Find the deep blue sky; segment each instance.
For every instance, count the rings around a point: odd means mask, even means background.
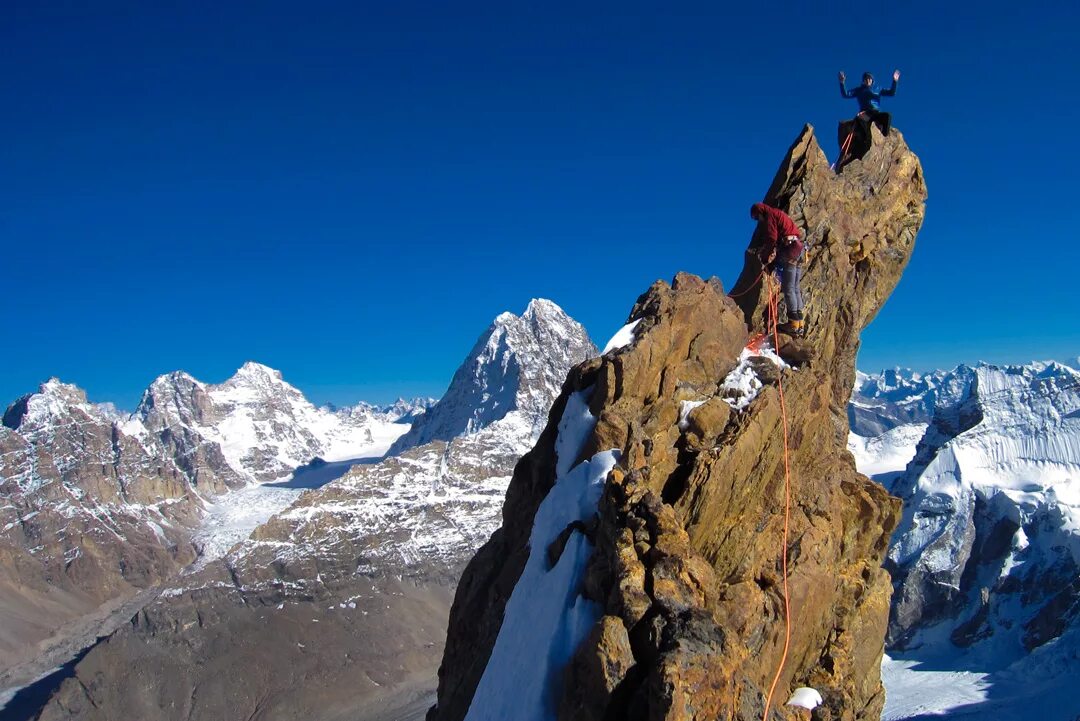
[[[0,263],[5,283],[0,322],[0,403],[7,403],[52,374],[87,388],[92,399],[131,407],[155,375],[179,368],[218,383],[249,358],[274,366],[316,401],[384,400],[400,394],[439,394],[479,334],[501,310],[521,312],[532,296],[551,297],[585,325],[600,345],[622,324],[636,297],[653,281],[684,269],[734,282],[752,226],[745,209],[762,195],[804,121],[815,125],[830,156],[836,153],[835,122],[856,109],[836,91],[836,71],[904,72],[898,96],[885,103],[923,163],[930,191],[926,222],[900,287],[864,337],[859,367],[945,367],[964,361],[1010,362],[1076,356],[1080,347],[1074,292],[1080,216],[1074,193],[1079,156],[1076,4],[849,3],[822,10],[775,3],[518,3],[210,2],[117,4],[7,0],[0,10]]]

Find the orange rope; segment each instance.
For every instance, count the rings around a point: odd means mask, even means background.
[[[850,131],[841,148],[841,153],[836,162],[835,161],[829,169],[835,169],[838,164],[846,157],[855,131],[855,125],[853,121],[852,129]],[[861,111],[856,115],[854,120],[864,116],[864,113]]]
[[[841,153],[837,160],[829,167],[833,170],[846,158],[854,133],[854,125],[852,129],[842,145],[841,149]]]
[[[765,706],[763,721],[767,721],[774,693],[789,653],[791,629],[790,598],[788,584],[787,552],[789,537],[790,515],[790,475],[789,452],[789,430],[781,373],[778,379],[778,387],[783,421],[784,441],[784,463],[785,479],[784,483],[785,499],[784,527],[782,551],[782,567],[785,625],[785,639],[782,657],[770,687]],[[774,286],[770,288],[768,304],[767,333],[770,325],[773,334],[775,351],[779,352],[779,336],[777,328],[779,297],[778,287]]]
[[[763,267],[762,271],[758,275],[756,279],[744,290],[738,293],[729,293],[728,296],[732,298],[736,298],[746,294],[756,286],[759,281],[761,281],[765,274],[765,268]]]

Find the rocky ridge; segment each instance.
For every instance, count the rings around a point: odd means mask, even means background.
[[[877,719],[884,701],[879,672],[891,588],[881,564],[900,506],[880,487],[856,472],[846,445],[848,430],[846,406],[853,385],[858,335],[890,295],[910,256],[923,216],[926,192],[919,163],[896,130],[836,176],[807,126],[787,155],[765,200],[786,210],[807,232],[810,241],[804,281],[810,331],[805,343],[781,337],[782,367],[745,352],[750,328],[762,328],[767,303],[752,246],[733,302],[718,283],[680,274],[670,286],[660,281],[638,300],[629,318],[634,328],[629,344],[573,368],[537,445],[519,462],[507,492],[502,526],[469,562],[455,596],[432,721],[495,717],[585,719],[761,719],[766,693],[785,646],[780,563],[784,521],[783,406],[790,422],[791,514],[788,554],[793,620],[790,654],[781,674],[771,719],[786,716],[780,705],[794,686],[811,685],[825,697],[815,719]],[[531,536],[559,517],[545,499],[573,492],[574,483],[582,487],[579,511],[547,535]],[[565,594],[566,603],[522,619],[529,598]],[[521,664],[522,658],[566,658],[566,664]],[[547,624],[558,632],[537,637],[527,627]],[[517,649],[514,674],[501,673],[511,661],[504,649]]]
[[[559,390],[540,383],[520,383],[505,370],[530,368],[528,378],[564,377],[571,365],[597,352],[578,325],[549,301],[533,301],[519,323],[509,313],[500,316],[478,344],[501,349],[481,364],[472,353],[462,366],[480,373],[456,373],[446,396],[474,399],[476,410],[454,403],[455,415],[476,421],[448,440],[433,440],[374,463],[354,466],[345,476],[301,495],[294,504],[269,520],[223,558],[173,584],[125,628],[90,651],[44,711],[41,718],[107,719],[123,713],[145,719],[293,718],[352,719],[413,705],[432,689],[453,588],[464,563],[499,523],[499,509],[515,462],[536,440],[534,413],[545,415],[543,392],[549,405]],[[502,403],[500,417],[473,388],[528,387],[527,402]],[[530,342],[506,341],[508,329],[528,330]]]

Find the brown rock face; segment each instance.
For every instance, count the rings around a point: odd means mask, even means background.
[[[765,201],[786,210],[810,239],[804,278],[809,333],[802,343],[781,336],[781,355],[792,360],[792,367],[754,372],[761,391],[739,410],[722,400],[751,330],[760,329],[767,300],[760,285],[747,290],[761,270],[750,247],[735,303],[718,283],[680,273],[671,285],[658,281],[638,301],[629,318],[637,321],[634,343],[572,369],[538,445],[519,462],[507,493],[503,526],[470,562],[460,583],[451,616],[433,721],[458,721],[466,716],[529,553],[528,542],[535,512],[555,481],[557,427],[570,394],[589,387],[596,424],[578,459],[609,449],[620,449],[620,461],[607,478],[595,520],[568,531],[586,533],[595,545],[580,593],[600,606],[600,616],[549,694],[560,719],[755,719],[763,716],[766,694],[781,663],[785,639],[782,561],[785,519],[785,423],[787,417],[790,513],[787,555],[791,624],[790,649],[776,688],[770,718],[796,718],[783,704],[796,686],[814,686],[825,698],[814,719],[877,719],[885,698],[878,673],[892,589],[881,562],[899,515],[899,502],[856,471],[846,445],[847,411],[859,334],[893,290],[912,252],[926,197],[920,164],[896,130],[836,176],[807,126],[786,156]],[[535,659],[521,659],[523,674]]]

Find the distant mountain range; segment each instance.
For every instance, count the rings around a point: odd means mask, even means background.
[[[322,717],[337,696],[367,695],[372,704],[408,702],[412,688],[427,688],[436,665],[452,589],[463,562],[497,525],[506,484],[516,460],[531,446],[570,367],[598,353],[582,327],[550,301],[534,300],[520,317],[505,312],[482,334],[439,403],[400,403],[389,408],[314,409],[273,370],[250,363],[232,380],[214,388],[175,373],[157,381],[140,407],[155,410],[153,429],[172,428],[171,436],[192,439],[220,453],[211,469],[227,468],[245,480],[275,480],[316,456],[332,462],[374,443],[380,452],[400,436],[392,455],[377,463],[357,464],[341,478],[299,496],[292,505],[268,520],[222,559],[167,583],[159,599],[142,610],[134,622],[94,648],[75,670],[96,675],[97,684],[66,683],[41,718],[63,717],[72,708],[87,709],[84,718],[173,718],[173,709],[202,700],[184,709],[187,718],[230,718],[250,715],[256,707],[274,707],[279,714],[304,714],[315,705]],[[244,693],[209,692],[217,684],[246,689]]]
[[[6,631],[0,635],[0,671],[22,660],[65,623],[168,578],[193,561],[197,552],[191,543],[191,532],[200,526],[208,499],[245,485],[288,478],[294,469],[318,457],[333,460],[381,455],[410,426],[401,420],[416,418],[430,403],[401,401],[385,409],[362,405],[336,411],[315,408],[275,370],[248,362],[223,385],[207,385],[180,371],[161,376],[146,390],[134,414],[123,414],[110,405],[91,404],[81,389],[52,378],[8,407],[0,427],[0,586],[0,619]]]
[[[988,701],[961,712],[962,717],[1010,715],[1026,718],[1074,718],[1080,711],[1070,686],[1080,666],[1080,370],[1051,362],[1012,366],[978,365],[924,375],[894,370],[875,376],[859,375],[851,408],[853,434],[850,445],[861,469],[874,475],[905,501],[903,519],[893,537],[887,564],[895,585],[887,644],[892,654],[921,661],[934,668],[985,672],[996,689]],[[876,435],[870,438],[854,435],[856,429]]]

